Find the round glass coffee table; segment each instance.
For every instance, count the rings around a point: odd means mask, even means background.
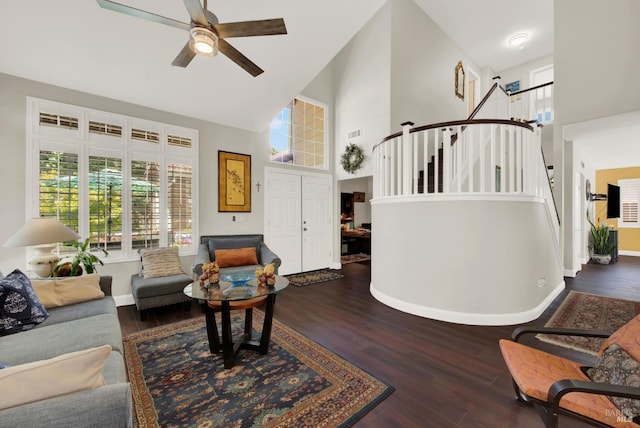
[[[268,353],[276,295],[288,286],[289,282],[286,277],[276,276],[276,281],[274,285],[258,285],[256,279],[252,279],[243,285],[237,285],[230,282],[221,280],[215,284],[209,284],[208,281],[201,285],[198,279],[184,288],[184,294],[204,305],[205,311],[206,327],[210,350],[212,354],[222,352],[223,356],[224,368],[232,368],[239,349],[246,349],[259,352],[262,356]],[[244,334],[240,340],[234,342],[231,325],[231,311],[245,309]],[[262,305],[266,300],[266,305],[262,332],[259,340],[253,340],[252,336],[253,308]],[[221,312],[222,336],[219,335],[214,312]]]

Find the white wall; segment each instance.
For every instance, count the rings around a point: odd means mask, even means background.
[[[527,322],[537,318],[564,286],[548,212],[543,201],[532,197],[496,196],[491,200],[473,200],[473,196],[458,195],[419,199],[408,197],[382,198],[373,201],[372,260],[384,260],[384,263],[371,263],[371,292],[378,300],[405,312],[451,322],[486,325],[503,325]]]
[[[197,129],[199,133],[199,200],[198,211],[200,227],[197,234],[263,233],[264,206],[263,191],[258,193],[255,184],[258,180],[264,185],[264,169],[270,152],[268,131],[260,134],[193,119],[118,101],[6,75],[0,73],[0,153],[4,166],[0,170],[0,191],[5,202],[0,229],[0,242],[5,242],[26,220],[26,97],[31,96],[151,120]],[[218,213],[217,169],[217,150],[243,153],[252,155],[252,211],[248,213]],[[106,257],[107,266],[98,269],[100,273],[114,275],[114,295],[130,295],[130,275],[138,270],[138,261],[109,264]],[[26,250],[22,248],[0,248],[0,270],[5,273],[17,268],[26,269]],[[182,263],[186,272],[190,272],[193,256],[183,258]],[[232,220],[234,214],[237,221]]]
[[[391,120],[390,125],[391,133],[401,131],[400,123],[412,121],[417,126],[452,120],[467,119],[467,103],[455,95],[455,67],[461,59],[465,67],[471,67],[480,74],[480,69],[461,48],[457,46],[425,12],[411,0],[391,0],[392,9],[391,78]]]
[[[390,5],[386,4],[340,52],[332,61],[335,86],[335,152],[334,159],[336,164],[335,175],[337,180],[373,175],[372,150],[373,146],[389,134],[391,85],[390,84],[390,63],[391,35]],[[361,137],[352,141],[364,149],[365,159],[361,168],[353,174],[349,174],[339,165],[339,159],[348,143],[347,139],[348,131],[361,129]]]
[[[501,82],[503,86],[514,81],[519,80],[520,82],[520,89],[526,89],[532,86],[530,80],[530,71],[554,64],[554,60],[553,55],[547,55],[508,69],[503,70],[497,73],[501,78]]]
[[[572,142],[565,142],[563,136],[563,125],[640,110],[640,92],[632,83],[640,73],[640,58],[637,54],[640,43],[640,27],[637,23],[640,12],[640,2],[633,0],[618,0],[614,2],[604,2],[600,0],[564,0],[554,2],[554,67],[555,95],[554,150],[554,166],[563,165],[563,172],[556,171],[556,201],[562,201],[562,214],[565,274],[575,273],[580,267],[574,264],[573,228],[565,226],[571,224],[574,211],[572,194],[574,186],[573,155]]]

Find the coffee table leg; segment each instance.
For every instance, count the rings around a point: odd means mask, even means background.
[[[222,316],[222,344],[223,354],[224,368],[232,368],[234,360],[234,347],[232,333],[229,301],[224,301],[223,299],[221,312]]]
[[[260,342],[259,354],[266,355],[268,352],[272,327],[272,321],[273,317],[276,294],[270,294],[267,298],[267,302],[266,306],[263,327]]]
[[[244,342],[248,342],[251,340],[252,336],[252,312],[253,308],[247,308],[245,311],[245,316],[244,333],[243,340]]]
[[[220,349],[220,341],[218,332],[217,325],[215,318],[215,312],[205,303],[205,310],[206,328],[208,339],[210,352],[213,354],[217,353]]]

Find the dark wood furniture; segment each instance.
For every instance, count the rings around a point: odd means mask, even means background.
[[[199,301],[203,306],[205,314],[207,334],[211,354],[222,352],[224,369],[232,368],[239,350],[244,349],[257,352],[262,355],[267,355],[269,346],[275,302],[277,293],[287,287],[289,282],[285,277],[276,276],[276,284],[272,286],[257,285],[255,278],[243,286],[234,286],[231,282],[221,281],[216,284],[206,284],[201,286],[198,280],[184,288],[184,293],[188,296]],[[235,342],[232,333],[231,310],[245,310],[244,330],[241,338]],[[266,305],[262,330],[259,340],[253,340],[252,336],[253,314],[253,308],[263,305],[266,301]],[[221,312],[221,324],[222,334],[219,333],[215,316],[215,312]]]
[[[371,254],[371,246],[370,242],[371,238],[371,232],[367,230],[359,229],[342,229],[342,241],[347,244],[347,249],[346,254],[360,254],[358,253]]]
[[[612,248],[610,253],[611,257],[611,262],[614,263],[618,261],[618,230],[610,229],[609,234],[609,241],[608,241]]]

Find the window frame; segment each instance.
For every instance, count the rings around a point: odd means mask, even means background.
[[[330,167],[329,156],[329,147],[330,143],[329,138],[329,108],[327,104],[302,95],[298,95],[291,100],[287,105],[294,102],[296,99],[305,103],[309,103],[324,109],[324,126],[323,133],[324,137],[323,144],[323,157],[324,161],[322,166],[312,166],[287,162],[276,161],[270,158],[269,163],[273,165],[286,165],[287,167],[302,168],[307,168],[311,170],[323,170],[328,171]],[[270,124],[275,120],[286,107],[281,108]],[[271,143],[271,135],[269,141],[269,149],[273,147]],[[291,141],[292,137],[290,128],[289,133],[289,140]],[[293,125],[293,109],[291,115],[291,122]],[[291,149],[291,142],[288,148]]]
[[[620,216],[617,220],[617,224],[618,228],[640,228],[640,216],[639,214],[636,222],[623,222],[624,211],[623,208],[624,203],[628,201],[626,194],[631,193],[635,191],[636,195],[635,202],[640,209],[640,178],[630,178],[628,179],[619,179],[617,184],[620,188]],[[632,186],[632,189],[628,188]]]
[[[89,174],[89,156],[107,156],[122,159],[122,171],[123,189],[130,187],[123,183],[131,183],[131,161],[143,161],[158,162],[160,166],[160,203],[159,246],[164,247],[168,246],[168,208],[167,181],[169,164],[187,165],[191,167],[192,178],[191,183],[191,244],[178,247],[181,256],[194,255],[197,251],[198,223],[198,182],[197,178],[198,164],[198,130],[51,101],[27,96],[26,168],[27,218],[40,216],[39,192],[40,150],[74,153],[78,155],[79,196],[78,211],[78,232],[83,239],[89,236]],[[132,247],[131,191],[122,191],[122,250],[109,251],[109,256],[102,260],[106,263],[112,263],[139,260],[138,250]],[[78,129],[65,129],[40,125],[40,112],[78,118]],[[121,136],[89,132],[89,121],[105,122],[123,127]],[[134,127],[159,132],[160,143],[149,143],[131,138],[131,131]],[[169,135],[191,139],[191,147],[179,147],[168,144]]]

